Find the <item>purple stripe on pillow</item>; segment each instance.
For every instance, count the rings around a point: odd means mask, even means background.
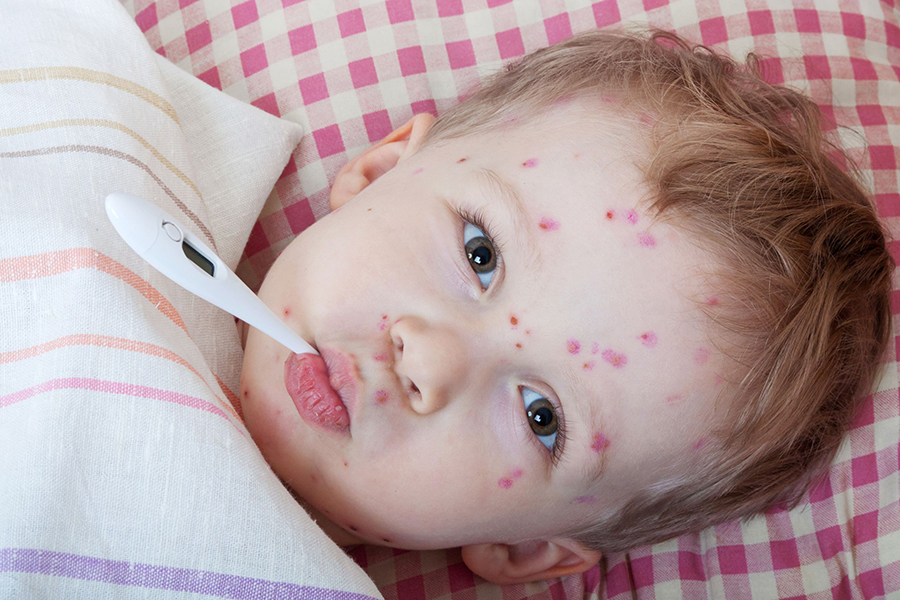
[[[297,599],[302,600],[375,600],[370,596],[356,593],[198,570],[103,559],[74,554],[27,548],[2,548],[0,552],[0,573],[7,572],[29,573],[94,581],[137,587],[198,593],[225,598],[263,600]]]

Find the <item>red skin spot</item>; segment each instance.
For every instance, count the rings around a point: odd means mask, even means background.
[[[680,403],[683,399],[683,396],[680,394],[674,394],[676,395],[671,395],[666,397],[666,402],[671,405],[675,405]]]
[[[390,360],[390,356],[386,353],[380,353],[372,356],[373,360],[380,362],[382,362]]]
[[[647,126],[653,126],[657,120],[655,116],[648,112],[643,112],[639,118],[641,123]]]
[[[590,371],[594,369],[596,363],[593,361],[589,361],[591,362],[584,363],[583,368],[588,371]]]
[[[613,219],[615,215],[615,211],[613,210],[608,210],[606,213],[606,219],[611,220]]]
[[[243,395],[244,398],[247,398],[249,393],[248,390],[244,390]]]
[[[378,326],[381,331],[385,330],[387,327],[387,323],[388,317],[387,315],[383,315],[380,322]]]
[[[523,162],[522,165],[523,167],[528,168],[533,168],[537,166],[538,164],[538,159],[536,158],[530,158]]]
[[[377,390],[375,393],[375,402],[378,404],[383,404],[387,402],[389,395],[385,390]]]
[[[530,335],[530,330],[526,330],[526,335]]]
[[[457,164],[465,162],[467,159],[468,158],[464,157],[457,160]]]
[[[596,454],[606,449],[610,446],[610,440],[606,436],[599,432],[593,434],[592,439],[591,448]]]
[[[601,98],[603,102],[608,103],[612,103],[615,101],[614,100],[611,96],[605,95],[604,94]]]
[[[283,313],[285,317],[289,317],[290,313],[290,309],[286,307],[285,309],[284,307]]]
[[[655,333],[651,331],[648,331],[638,336],[642,344],[647,347],[655,347],[657,344],[657,337]]]
[[[345,462],[343,463],[345,467],[348,467],[349,466],[347,461],[343,461]]]
[[[574,503],[579,504],[592,504],[596,502],[596,498],[589,495],[581,496],[575,498]]]
[[[627,358],[624,354],[618,353],[611,349],[606,349],[601,353],[602,358],[616,368],[620,368],[624,367],[627,363]]]
[[[706,302],[708,306],[717,306],[719,303],[719,299],[715,296],[708,298]]]
[[[638,240],[640,245],[644,247],[655,247],[656,241],[654,237],[650,234],[646,232],[641,232],[637,234]]]
[[[350,527],[348,528],[355,532],[360,530],[355,526],[351,524],[347,526]]]
[[[571,339],[566,342],[567,351],[571,354],[578,354],[581,348],[580,344],[577,340]]]
[[[315,474],[311,474],[310,477],[311,481],[315,484],[318,482],[318,478]]]
[[[625,214],[626,218],[630,223],[635,224],[639,221],[639,216],[635,210],[629,209]]]
[[[707,438],[699,438],[701,439],[697,440],[693,446],[693,450],[698,450],[705,446],[707,442]]]
[[[523,346],[519,343],[517,343],[516,346],[516,348],[521,349],[522,347]]]
[[[510,318],[510,322],[514,329],[515,329],[518,323],[518,319],[514,316],[511,316]]]
[[[412,171],[412,174],[415,175],[423,172],[425,168],[419,167]]]
[[[705,348],[698,348],[694,353],[693,358],[695,363],[699,365],[705,364],[708,360],[710,356],[710,351]]]
[[[522,477],[523,473],[522,469],[514,469],[509,475],[498,480],[498,486],[504,489],[508,489],[512,487],[513,483],[517,480]]]
[[[540,222],[539,227],[544,230],[553,231],[560,229],[560,223],[548,217],[543,217]]]
[[[592,345],[591,350],[591,354],[597,354],[599,351],[599,343],[595,342]]]

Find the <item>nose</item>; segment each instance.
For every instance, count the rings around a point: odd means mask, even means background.
[[[471,365],[470,342],[462,331],[446,326],[430,324],[418,317],[412,316],[399,319],[392,326],[390,332],[395,354],[395,370],[409,395],[411,408],[420,414],[428,414],[443,408],[449,400],[467,382],[467,372]]]

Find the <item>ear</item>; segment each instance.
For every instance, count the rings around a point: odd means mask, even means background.
[[[525,583],[582,573],[599,562],[602,553],[587,548],[577,542],[566,539],[534,540],[510,545],[499,543],[470,545],[462,548],[462,558],[471,571],[489,581],[500,584],[517,583]]]
[[[435,119],[431,114],[424,113],[416,115],[402,126],[395,130],[379,142],[351,160],[341,169],[336,177],[330,193],[330,205],[332,210],[336,210],[354,197],[372,182],[417,150]]]

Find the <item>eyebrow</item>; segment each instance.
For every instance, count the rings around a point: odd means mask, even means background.
[[[581,403],[588,405],[580,414],[584,416],[583,422],[586,427],[588,446],[593,442],[593,436],[595,432],[602,432],[603,417],[599,412],[598,407],[588,401],[590,396],[588,388],[582,385],[577,376],[579,370],[573,364],[566,364],[563,368],[563,380],[574,393],[570,402],[577,402],[577,399],[581,399]],[[591,450],[589,459],[584,462],[582,466],[583,483],[591,483],[601,478],[606,469],[608,451],[603,451],[596,453]],[[575,450],[570,449],[571,457],[579,456]]]
[[[519,247],[524,248],[527,259],[522,266],[532,273],[535,268],[540,269],[542,262],[542,257],[533,231],[529,224],[529,217],[525,207],[525,203],[517,186],[495,171],[489,168],[480,168],[475,171],[476,177],[485,182],[490,189],[495,192],[494,196],[498,198],[512,225],[511,229]]]

